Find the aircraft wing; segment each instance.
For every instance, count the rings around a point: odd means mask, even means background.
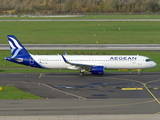
[[[81,69],[84,69],[89,71],[93,66],[96,66],[94,65],[84,64],[76,63],[72,63],[66,60],[64,56],[62,54],[62,57],[65,63],[78,67]]]

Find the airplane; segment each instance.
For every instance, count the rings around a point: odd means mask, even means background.
[[[136,55],[69,55],[65,52],[64,51],[64,55],[33,55],[28,52],[25,48],[18,40],[14,35],[8,35],[8,41],[9,43],[12,56],[8,57],[5,58],[5,60],[16,63],[24,65],[38,68],[49,69],[63,69],[80,70],[79,75],[82,76],[84,75],[84,71],[86,71],[90,72],[95,75],[103,75],[106,68],[107,69],[138,69],[138,75],[140,75],[140,69],[146,69],[155,67],[157,64],[149,58],[144,56]]]

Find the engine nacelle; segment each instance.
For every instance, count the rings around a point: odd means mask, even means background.
[[[93,74],[100,74],[98,75],[102,74],[100,75],[104,74],[104,66],[96,66],[92,67],[90,72]]]

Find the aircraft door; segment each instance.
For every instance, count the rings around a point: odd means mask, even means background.
[[[137,65],[142,65],[142,61],[139,59],[138,58]]]

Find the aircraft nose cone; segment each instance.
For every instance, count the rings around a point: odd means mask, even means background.
[[[154,62],[153,65],[155,68],[157,65],[157,63]]]
[[[153,68],[154,67],[157,65],[154,61],[152,64]]]

